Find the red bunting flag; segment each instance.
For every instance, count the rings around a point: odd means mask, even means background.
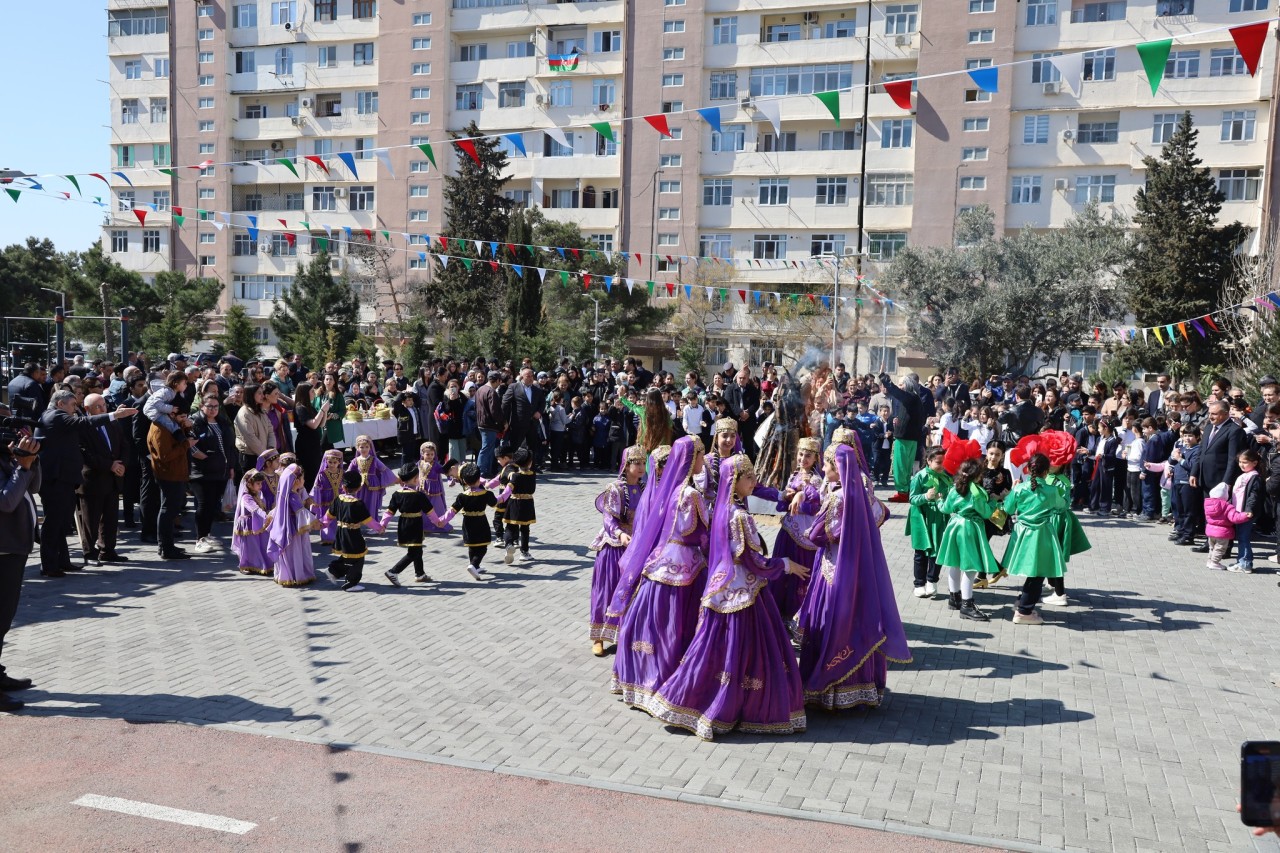
[[[1096,342],[1100,339],[1100,329],[1095,327],[1093,330],[1093,335]]]
[[[277,221],[284,227],[288,227],[285,219],[278,219]]]
[[[363,232],[366,238],[369,243],[374,243],[373,232],[369,229],[363,229]]]
[[[883,84],[884,90],[899,108],[910,111],[912,109],[911,92],[913,80],[901,80]]]
[[[89,173],[89,176],[98,178],[99,179],[106,183],[110,186],[109,181],[102,174],[98,173]]]
[[[500,266],[498,261],[491,260],[488,262],[494,272],[498,271]]]
[[[1245,64],[1251,76],[1255,76],[1262,50],[1269,27],[1269,21],[1262,21],[1257,23],[1231,28],[1229,31]]]
[[[747,301],[747,291],[744,289],[740,289],[737,291],[744,305]]]
[[[177,216],[183,216],[183,208],[179,206],[173,206],[171,209],[172,213]]]
[[[667,116],[664,114],[657,114],[644,116],[645,121],[648,123],[664,137],[671,137],[672,135],[669,128]]]
[[[671,282],[666,282],[665,285],[669,296],[673,295],[674,291],[674,284]]]
[[[810,302],[816,304],[816,302],[814,294],[810,293],[806,294],[806,295]]]
[[[1205,315],[1202,319],[1206,322],[1211,329],[1215,331],[1220,331],[1216,325],[1211,315]]]
[[[214,161],[207,159],[196,165],[188,166],[187,168],[195,170],[203,169],[214,165]]]
[[[133,212],[139,221],[140,225],[145,225],[146,211],[139,208],[135,208]]]
[[[570,252],[571,252],[575,260],[580,260],[581,256],[580,250],[576,248],[570,248]]]
[[[475,146],[474,141],[470,139],[460,139],[455,141],[455,145],[463,151],[467,153],[477,166],[482,166],[481,160],[478,156]]]
[[[637,264],[638,264],[642,263],[641,254],[642,253],[634,253],[634,255],[636,259]]]
[[[583,272],[581,274],[584,290],[589,289],[591,281],[591,274]]]
[[[306,155],[304,159],[315,164],[323,170],[328,175],[330,170],[321,157],[317,155]]]
[[[296,242],[296,234],[292,232],[284,232],[284,238],[287,244],[291,247],[295,246]]]

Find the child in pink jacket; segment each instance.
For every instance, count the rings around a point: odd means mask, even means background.
[[[1205,567],[1214,570],[1226,570],[1221,560],[1235,535],[1235,524],[1253,520],[1251,514],[1237,511],[1231,503],[1229,487],[1223,482],[1213,488],[1204,504],[1206,523],[1206,533],[1210,549],[1210,558]]]

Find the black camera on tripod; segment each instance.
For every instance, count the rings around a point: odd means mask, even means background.
[[[9,447],[11,443],[16,444],[21,438],[32,433],[38,425],[38,421],[33,419],[13,416],[0,416],[0,454],[6,455],[10,454]],[[14,451],[22,455],[29,455],[24,451]]]

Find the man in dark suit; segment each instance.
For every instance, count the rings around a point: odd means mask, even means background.
[[[130,445],[118,423],[109,422],[89,431],[83,438],[81,448],[84,459],[83,482],[77,490],[79,501],[77,524],[80,531],[83,555],[86,562],[95,565],[125,562],[116,552],[120,487],[126,469]],[[90,417],[107,413],[106,399],[97,393],[85,398],[84,409]]]
[[[949,367],[946,372],[944,383],[945,397],[950,397],[957,404],[963,403],[966,408],[971,405],[971,398],[968,384],[961,379],[957,368]]]
[[[537,431],[545,408],[546,393],[535,381],[535,373],[531,368],[525,367],[520,371],[519,380],[508,388],[503,399],[503,415],[507,425],[507,431],[505,439],[513,449],[518,449],[524,444],[532,453],[541,439]]]
[[[759,388],[751,380],[749,369],[745,366],[738,371],[733,383],[725,390],[724,397],[730,416],[737,421],[739,432],[745,452],[754,462],[758,450],[755,443],[755,434],[758,424],[756,414],[760,406],[761,395]]]
[[[1169,391],[1171,381],[1169,375],[1165,374],[1160,374],[1157,378],[1157,389],[1150,392],[1148,396],[1146,409],[1147,408],[1149,414],[1154,415],[1158,413],[1162,413],[1166,407],[1166,403],[1165,398]]]
[[[40,455],[43,472],[40,494],[44,515],[44,522],[41,532],[41,574],[50,577],[62,577],[68,569],[77,569],[71,564],[66,541],[74,516],[76,504],[75,491],[83,482],[84,460],[80,446],[98,427],[135,414],[136,409],[126,408],[87,417],[75,414],[77,402],[74,392],[57,390],[53,395],[50,407],[40,418],[35,438],[41,443]]]
[[[1039,433],[1044,426],[1045,412],[1031,401],[1031,388],[1026,385],[1019,385],[1014,394],[1017,402],[1011,410],[1014,417],[1016,431],[1019,438]]]
[[[1240,473],[1237,456],[1247,445],[1247,439],[1242,428],[1229,418],[1229,408],[1226,402],[1216,400],[1209,403],[1207,419],[1201,426],[1203,439],[1200,445],[1200,451],[1193,465],[1189,482],[1192,492],[1192,499],[1203,505],[1203,497],[1221,482],[1231,486]],[[1208,553],[1208,542],[1193,549],[1198,553]]]

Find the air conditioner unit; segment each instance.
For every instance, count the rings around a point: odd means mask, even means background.
[[[1059,93],[1060,89],[1060,81],[1050,81],[1042,83],[1042,92],[1046,95],[1055,95]]]
[[[286,32],[290,32],[293,31],[295,25],[291,22],[286,21],[283,26]]]
[[[811,24],[818,22],[818,12],[804,12],[803,19],[804,23]]]
[[[283,143],[280,141],[272,141],[269,148],[273,151],[279,151],[283,149]]]
[[[546,105],[547,102],[546,97],[540,94],[535,96],[535,102],[537,106],[541,107]]]
[[[314,104],[314,99],[307,97],[301,98],[301,107],[305,109],[309,109],[313,108]]]
[[[856,136],[861,137],[863,134],[863,123],[860,119],[854,123],[853,132]]]
[[[303,118],[300,116],[290,116],[291,125],[299,127],[303,125]]]
[[[259,253],[265,255],[273,255],[275,254],[273,245],[269,242],[260,242],[258,246]]]
[[[611,108],[611,104],[607,103],[602,103],[598,105],[598,110],[601,112],[608,112]]]
[[[1065,178],[1055,178],[1054,185],[1055,190],[1065,192],[1068,188],[1068,180]]]
[[[330,257],[330,267],[331,271],[340,271],[342,268],[342,259],[338,257]]]
[[[347,188],[340,186],[334,188],[334,193],[336,198],[342,198],[346,197],[347,193]]]
[[[1069,143],[1073,141],[1075,137],[1074,131],[1070,129],[1067,129],[1062,132],[1062,137],[1063,141]]]
[[[909,46],[911,43],[911,36],[908,34],[896,34],[894,42],[896,46],[901,47]]]
[[[748,96],[741,99],[740,104],[741,108],[745,110],[753,108],[753,103],[752,98]]]

